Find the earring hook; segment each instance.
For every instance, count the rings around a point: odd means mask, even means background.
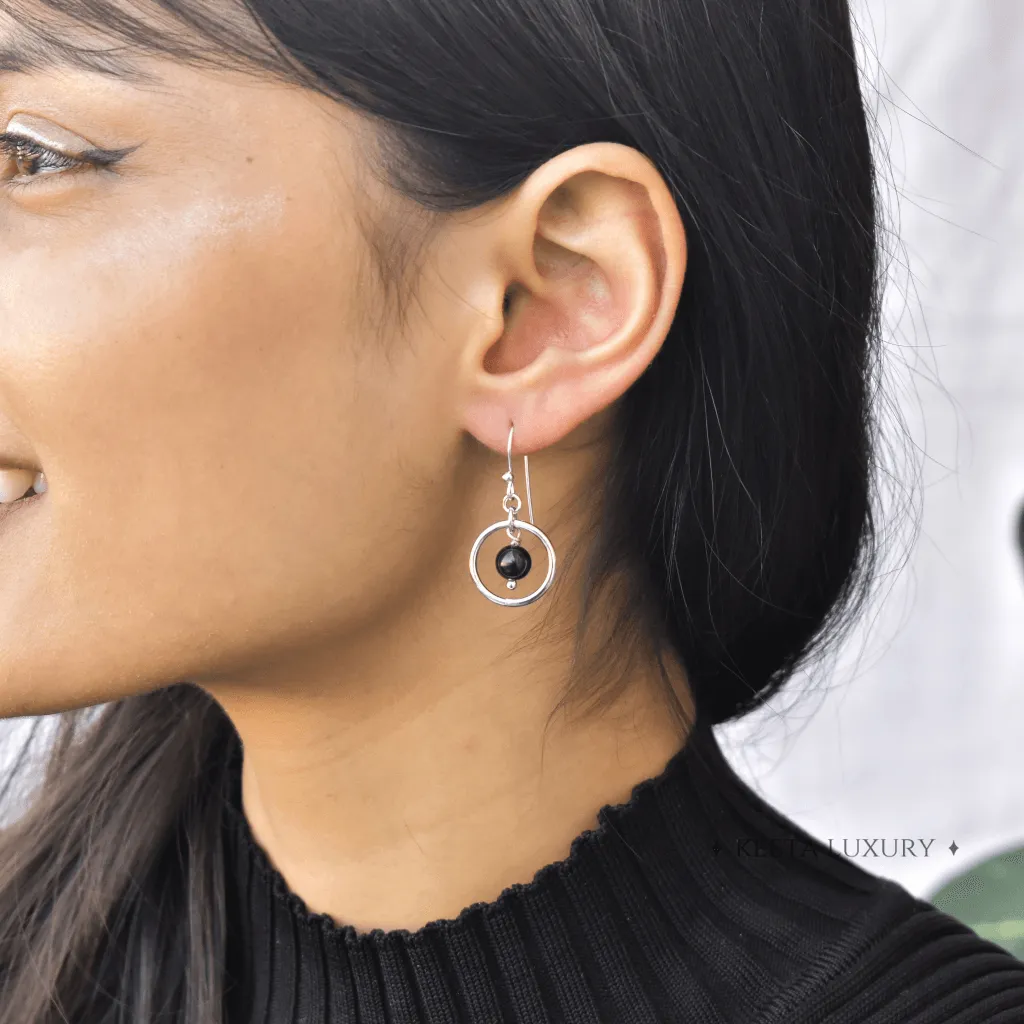
[[[534,524],[534,519],[532,505],[532,498],[529,473],[528,456],[524,455],[524,465],[526,484],[529,519],[530,523]],[[514,422],[510,420],[510,431],[508,437],[507,450],[508,472],[511,479],[513,473],[512,462],[512,450],[514,427]]]

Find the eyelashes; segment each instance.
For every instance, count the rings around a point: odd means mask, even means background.
[[[7,176],[6,168],[0,178],[0,186],[10,190],[32,187],[42,178],[62,178],[68,173],[77,173],[86,170],[112,167],[137,147],[129,147],[118,150],[90,149],[75,154],[71,154],[51,148],[25,136],[7,131],[0,133],[0,155],[6,163],[26,165],[30,168],[28,172],[12,177]]]

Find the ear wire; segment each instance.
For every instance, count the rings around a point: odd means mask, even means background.
[[[530,523],[534,525],[534,516],[532,506],[532,496],[530,484],[528,456],[524,454],[524,471],[526,483],[528,510]],[[510,426],[507,444],[507,451],[508,471],[511,477],[513,473],[512,462],[512,449],[514,429],[514,421]]]

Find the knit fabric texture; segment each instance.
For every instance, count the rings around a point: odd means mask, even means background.
[[[456,918],[433,920],[417,930],[361,930],[308,910],[255,839],[242,808],[239,752],[224,818],[228,916],[225,1015],[230,1024],[734,1024],[1024,1024],[1024,963],[891,881],[875,876],[815,839],[771,807],[731,769],[710,729],[698,726],[660,774],[636,784],[627,803],[601,807],[596,826],[575,837],[566,858],[540,868],[530,881],[508,887],[493,901],[467,906]]]

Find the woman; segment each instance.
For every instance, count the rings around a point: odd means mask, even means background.
[[[865,603],[878,550],[872,507],[881,271],[874,171],[847,4],[714,0],[335,0],[324,4],[3,0],[0,381],[0,716],[57,715],[46,745],[29,736],[6,776],[7,819],[0,849],[0,1024],[432,1022],[1012,1022],[1024,1011],[1024,965],[959,924],[817,843],[765,804],[728,769],[710,728],[765,702],[815,652],[835,643]]]

